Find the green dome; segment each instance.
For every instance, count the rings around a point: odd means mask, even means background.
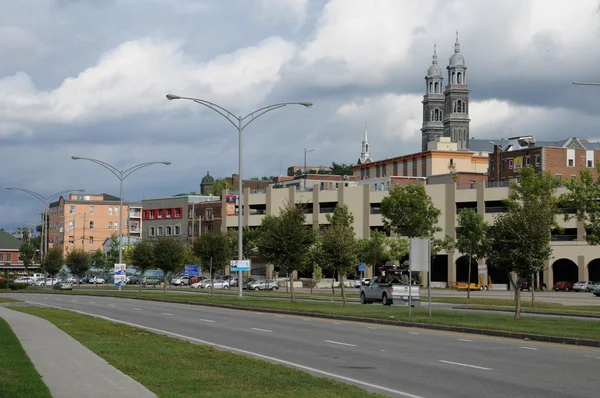
[[[210,175],[208,171],[207,172],[206,176],[202,178],[201,183],[201,185],[214,185],[215,183],[215,179],[211,176]]]

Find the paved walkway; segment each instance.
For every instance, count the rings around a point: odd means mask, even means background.
[[[139,383],[115,368],[99,356],[49,322],[41,318],[8,309],[0,306],[0,317],[6,320],[21,343],[26,352],[45,382],[54,398],[97,398],[104,397],[119,398],[123,397],[136,398],[155,397],[157,396]]]

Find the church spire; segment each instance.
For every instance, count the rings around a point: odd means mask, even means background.
[[[364,142],[367,142],[368,144],[368,137],[367,124],[365,124],[364,140]]]
[[[369,151],[369,146],[367,125],[365,124],[364,136],[364,140],[362,142],[362,149],[360,157],[358,160],[358,164],[362,164],[368,162],[372,162]]]
[[[432,64],[435,65],[438,63],[438,59],[436,49],[436,45],[434,42],[434,48]]]
[[[460,47],[458,31],[457,29],[456,34],[455,48],[454,51],[456,53],[460,53]]]

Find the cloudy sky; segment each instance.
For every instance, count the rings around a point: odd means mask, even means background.
[[[167,92],[213,101],[241,116],[263,106],[284,101],[313,101],[313,108],[291,106],[271,112],[251,124],[244,133],[244,177],[278,175],[290,165],[303,163],[303,148],[319,148],[309,155],[309,164],[354,163],[359,156],[364,127],[368,125],[372,156],[377,159],[420,150],[421,105],[426,71],[436,42],[441,66],[445,67],[454,49],[455,31],[459,30],[461,50],[466,59],[471,93],[471,137],[491,139],[530,133],[539,139],[585,138],[600,139],[600,87],[573,86],[571,81],[600,81],[600,0],[508,0],[502,1],[460,0],[329,0],[0,0],[0,180],[4,187],[22,187],[47,195],[66,189],[82,188],[91,193],[107,192],[118,196],[118,181],[111,173],[92,163],[70,160],[71,155],[101,159],[122,169],[146,161],[171,161],[171,166],[152,166],[132,175],[125,183],[125,200],[135,200],[197,190],[201,178],[208,171],[217,178],[237,171],[237,132],[222,116],[190,101],[166,101]],[[0,229],[36,222],[41,205],[27,195],[0,189]]]

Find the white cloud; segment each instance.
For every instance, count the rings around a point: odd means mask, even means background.
[[[164,111],[170,108],[166,102],[165,94],[171,92],[192,96],[202,96],[217,102],[227,104],[235,102],[236,106],[260,103],[280,78],[280,69],[294,54],[296,46],[276,36],[264,40],[255,46],[243,48],[231,53],[222,55],[203,63],[193,60],[182,51],[182,42],[146,39],[129,41],[102,55],[96,65],[88,68],[75,77],[69,77],[56,89],[45,91],[38,90],[30,77],[24,73],[18,73],[0,80],[0,115],[14,122],[73,123],[90,123],[111,120],[130,115]]]
[[[8,26],[6,27],[0,27],[0,57],[3,63],[11,65],[22,65],[37,59],[47,53],[48,47],[39,40],[30,32],[17,27]]]

